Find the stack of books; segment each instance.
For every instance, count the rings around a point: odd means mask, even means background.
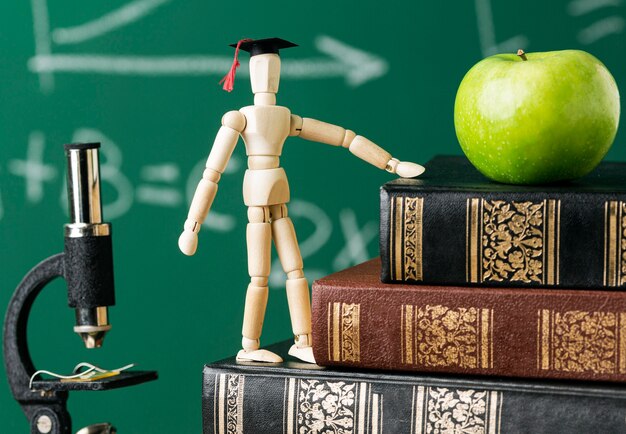
[[[626,433],[626,195],[626,163],[602,163],[591,175],[573,182],[547,186],[514,186],[488,182],[462,157],[437,157],[430,162],[423,178],[389,182],[381,190],[381,258],[338,272],[313,283],[313,348],[318,366],[290,360],[278,365],[236,362],[234,358],[205,366],[203,390],[203,424],[205,433],[355,433],[461,434],[532,433]],[[273,350],[285,355],[288,343]]]

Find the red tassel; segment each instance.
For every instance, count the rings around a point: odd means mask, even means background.
[[[238,60],[238,55],[241,43],[252,41],[252,39],[246,38],[238,41],[236,48],[233,62],[231,67],[229,71],[219,82],[219,84],[223,84],[223,89],[228,92],[232,91],[234,87],[234,82],[235,78],[236,70],[240,65],[240,63]]]

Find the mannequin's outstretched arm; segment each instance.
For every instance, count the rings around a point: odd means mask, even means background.
[[[357,135],[352,130],[347,130],[342,127],[330,124],[310,118],[302,118],[296,115],[291,115],[291,121],[290,136],[297,136],[309,140],[336,146],[342,146],[361,159],[379,168],[402,177],[408,178],[415,177],[423,173],[425,169],[416,163],[400,161],[392,157],[389,153],[379,146],[364,137]]]

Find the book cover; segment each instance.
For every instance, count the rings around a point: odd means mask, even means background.
[[[424,434],[430,433],[497,434],[527,433],[540,434],[622,433],[626,431],[626,389],[614,385],[599,383],[578,383],[538,381],[517,381],[483,377],[475,378],[421,374],[400,374],[326,369],[295,361],[287,356],[285,363],[271,364],[237,362],[234,358],[206,365],[203,372],[202,413],[204,434],[379,434],[383,433]],[[286,356],[290,341],[270,349]]]
[[[382,262],[382,281],[391,282],[512,287],[544,287],[624,289],[626,285],[626,163],[603,162],[588,176],[566,183],[537,186],[510,185],[493,182],[484,177],[463,157],[443,157],[436,157],[427,164],[425,174],[416,179],[399,179],[385,184],[381,189],[380,251]]]
[[[618,291],[523,288],[496,288],[387,284],[379,281],[380,260],[376,259],[317,280],[313,285],[312,304],[313,346],[316,361],[321,365],[392,370],[505,376],[510,377],[591,380],[626,382],[626,292]]]

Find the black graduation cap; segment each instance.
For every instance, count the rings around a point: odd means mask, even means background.
[[[280,38],[265,38],[267,39],[249,40],[244,41],[239,44],[240,49],[250,53],[250,57],[257,55],[270,53],[275,54],[279,54],[279,50],[294,47],[298,45]],[[238,44],[232,44],[229,46],[236,48]]]

